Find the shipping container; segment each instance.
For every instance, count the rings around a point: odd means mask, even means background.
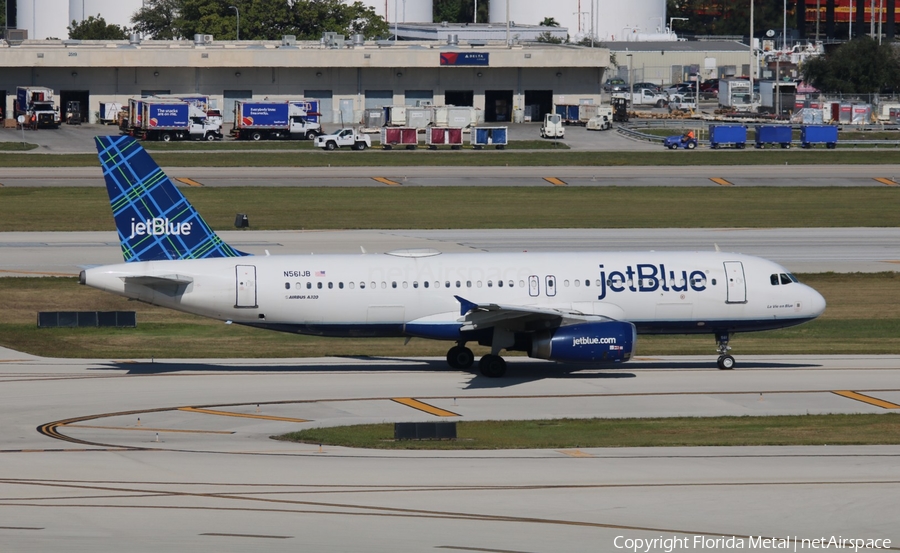
[[[418,142],[418,136],[417,129],[409,127],[383,127],[381,130],[381,139],[382,149],[389,150],[396,146],[404,146],[408,149],[416,149]]]
[[[711,148],[716,149],[721,146],[730,144],[739,149],[743,149],[746,144],[747,127],[743,125],[710,125],[709,130],[710,135],[709,142]]]
[[[408,107],[406,115],[407,121],[407,126],[420,129],[426,128],[432,124],[433,116],[433,109],[430,107]]]
[[[460,149],[463,143],[463,133],[461,128],[443,127],[429,127],[426,133],[426,143],[430,149],[436,149],[438,145],[450,145],[452,149],[456,150]]]
[[[833,125],[803,125],[801,128],[801,147],[805,148],[809,148],[814,144],[825,144],[828,149],[835,149],[838,138],[838,127]]]
[[[473,127],[470,137],[470,140],[475,149],[481,149],[487,146],[493,145],[497,149],[504,149],[508,142],[508,136],[507,127]]]
[[[762,148],[767,144],[779,144],[783,149],[787,149],[791,147],[792,135],[792,127],[788,125],[755,125],[755,148]]]

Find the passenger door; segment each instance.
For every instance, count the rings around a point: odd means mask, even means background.
[[[256,279],[256,270],[255,266],[247,265],[236,265],[236,299],[235,308],[254,308],[258,307],[257,302]]]
[[[742,262],[736,261],[726,261],[724,264],[727,282],[727,296],[726,303],[746,303],[747,299],[745,277]]]

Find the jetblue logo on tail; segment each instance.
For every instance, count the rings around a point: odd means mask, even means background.
[[[192,224],[189,222],[176,223],[170,222],[168,218],[155,218],[146,220],[146,222],[136,222],[133,217],[131,220],[131,233],[129,239],[139,236],[143,236],[148,235],[153,236],[168,235],[185,236],[190,235]]]

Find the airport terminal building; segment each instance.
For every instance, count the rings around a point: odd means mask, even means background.
[[[609,50],[563,44],[519,43],[494,40],[460,40],[453,36],[444,41],[343,41],[341,37],[327,37],[321,41],[301,42],[286,36],[282,41],[218,41],[208,35],[198,35],[194,41],[108,41],[26,40],[14,45],[0,42],[0,104],[5,114],[11,114],[17,86],[44,86],[55,90],[57,103],[64,108],[68,100],[80,100],[85,117],[95,123],[102,103],[115,102],[127,104],[128,98],[158,94],[202,94],[210,96],[212,106],[221,109],[227,122],[232,120],[235,99],[318,99],[325,124],[359,123],[364,109],[390,105],[455,105],[480,107],[486,122],[539,119],[557,103],[600,103],[602,85],[610,58]]]

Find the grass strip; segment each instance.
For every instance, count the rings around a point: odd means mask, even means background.
[[[372,166],[391,167],[416,166],[655,166],[788,165],[879,165],[900,163],[900,150],[889,151],[804,149],[758,151],[752,148],[747,150],[693,151],[689,156],[665,150],[613,152],[607,151],[519,151],[511,148],[502,151],[491,149],[476,151],[469,150],[457,151],[400,150],[384,151],[374,149],[361,152],[346,150],[333,151],[235,152],[211,160],[191,152],[156,152],[153,156],[159,165],[167,167],[201,167],[213,164],[220,167],[351,167]],[[100,165],[95,154],[9,154],[0,156],[0,167],[82,167]],[[545,147],[552,147],[553,142],[540,142]]]
[[[825,415],[716,417],[635,418],[615,419],[556,419],[550,420],[457,422],[457,440],[398,441],[393,439],[393,424],[374,424],[310,429],[274,437],[278,440],[358,448],[397,449],[481,450],[490,449],[554,449],[618,447],[743,446],[802,445],[900,445],[900,415],[893,414]]]
[[[37,144],[30,143],[16,142],[0,142],[0,152],[14,152],[27,151],[32,150],[38,148]]]
[[[81,358],[219,357],[264,358],[340,356],[427,356],[444,357],[450,343],[414,339],[406,346],[402,338],[327,338],[280,333],[233,325],[132,301],[77,284],[74,278],[0,278],[0,345],[35,355]],[[825,314],[815,321],[801,326],[774,331],[737,334],[731,343],[740,364],[740,356],[752,354],[900,354],[900,273],[878,273],[800,275],[800,279],[820,291],[829,303]],[[139,326],[134,329],[83,328],[77,329],[39,329],[35,326],[39,311],[83,311],[135,310]],[[715,343],[712,335],[638,336],[637,356],[685,354],[709,356],[709,367],[715,362]],[[477,357],[488,353],[488,349],[470,344]],[[629,370],[626,363],[619,370]]]
[[[233,229],[235,212],[248,213],[253,230],[347,229],[544,228],[703,228],[739,227],[754,228],[785,227],[892,227],[900,225],[896,187],[771,187],[530,187],[479,187],[476,202],[470,187],[397,187],[350,188],[252,187],[186,188],[182,191],[215,230]],[[115,230],[104,188],[34,188],[0,187],[0,231],[80,231]],[[516,209],[497,209],[513,205]]]

